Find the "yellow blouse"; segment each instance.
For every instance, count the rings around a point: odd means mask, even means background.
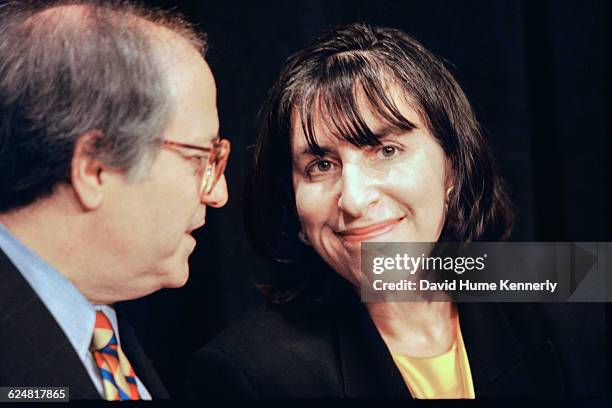
[[[474,399],[475,395],[469,363],[459,324],[457,322],[457,329],[455,341],[449,351],[438,356],[425,358],[394,354],[392,356],[401,374],[413,397],[417,399]]]

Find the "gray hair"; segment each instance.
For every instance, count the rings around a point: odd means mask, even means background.
[[[126,2],[62,1],[37,6],[21,2],[10,3],[0,8],[0,212],[22,207],[51,194],[60,183],[69,182],[71,161],[76,140],[87,132],[95,132],[96,138],[89,152],[108,165],[126,171],[130,180],[137,181],[145,176],[159,148],[163,132],[175,106],[164,70],[167,65],[161,57],[155,29],[165,28],[179,35],[204,55],[206,43],[181,17],[146,10]]]

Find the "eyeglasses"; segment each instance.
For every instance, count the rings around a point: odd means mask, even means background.
[[[229,140],[219,138],[214,140],[211,147],[204,147],[167,140],[162,140],[162,146],[180,154],[184,158],[188,160],[199,160],[198,167],[198,173],[201,177],[199,194],[209,195],[211,193],[224,172],[231,147]],[[189,157],[186,156],[176,148],[192,149],[203,153],[201,156]]]

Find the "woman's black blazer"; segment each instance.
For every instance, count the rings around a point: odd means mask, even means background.
[[[234,397],[313,398],[411,397],[409,392],[387,348],[358,297],[351,289],[344,289],[327,305],[315,306],[299,304],[267,305],[251,313],[218,336],[195,354],[188,375],[187,396],[191,398]],[[476,397],[532,397],[605,396],[605,304],[464,303],[458,305],[461,328],[470,362]]]

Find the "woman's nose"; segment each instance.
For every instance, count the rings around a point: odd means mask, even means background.
[[[226,180],[225,175],[222,175],[213,189],[209,194],[202,193],[201,198],[202,203],[206,205],[211,207],[218,208],[223,207],[227,203],[228,199],[228,195],[227,184]]]
[[[360,165],[352,164],[348,164],[343,167],[341,180],[342,186],[338,202],[338,207],[352,217],[357,218],[362,217],[367,214],[368,208],[378,200],[379,196],[377,189],[375,187],[372,179]]]

